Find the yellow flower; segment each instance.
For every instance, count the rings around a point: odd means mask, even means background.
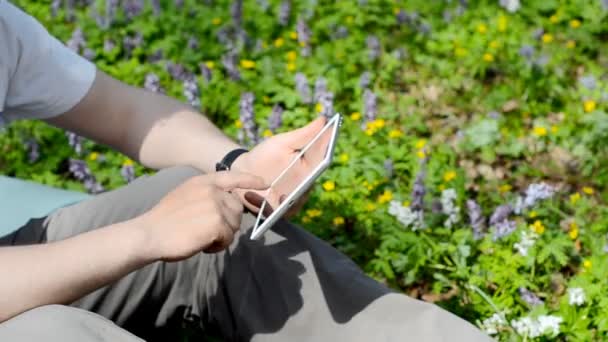
[[[542,39],[543,43],[551,43],[553,41],[553,37],[552,34],[546,33],[542,35]]]
[[[410,201],[405,201],[401,204],[405,207],[409,207],[410,205]]]
[[[483,56],[483,60],[486,62],[492,62],[494,61],[494,57],[493,55],[489,53],[485,53]]]
[[[318,217],[322,215],[322,211],[318,209],[308,209],[305,214],[309,217],[312,218]]]
[[[531,218],[533,218],[537,217],[537,212],[535,211],[531,211],[528,216]]]
[[[350,119],[354,121],[358,121],[361,117],[361,114],[358,112],[354,112],[350,115]]]
[[[343,225],[345,223],[345,219],[343,217],[339,216],[333,219],[333,224],[337,226]]]
[[[415,146],[417,149],[421,149],[425,147],[427,142],[426,139],[421,139],[416,142]]]
[[[256,64],[255,61],[249,60],[241,60],[240,63],[241,67],[245,68],[246,69],[251,69],[255,68]]]
[[[587,100],[583,102],[584,111],[588,113],[591,112],[593,112],[596,108],[597,104],[596,103],[594,100]]]
[[[296,64],[291,62],[289,63],[287,63],[286,68],[288,71],[292,71],[296,70]]]
[[[558,126],[554,125],[552,125],[551,128],[551,132],[552,134],[556,134],[557,133],[559,129]]]
[[[222,21],[221,18],[216,17],[212,19],[212,24],[218,26],[216,25],[220,25]]]
[[[324,190],[329,192],[330,191],[334,191],[335,189],[335,182],[330,180],[324,182],[322,186]]]
[[[540,220],[536,220],[531,226],[531,229],[538,234],[541,234],[545,232],[545,227]]]
[[[305,223],[309,223],[311,222],[311,218],[307,216],[305,216],[302,218],[302,222]]]
[[[369,191],[372,191],[374,188],[375,187],[366,180],[361,184]]]
[[[494,40],[489,43],[489,47],[493,49],[497,49],[500,45],[498,41]]]
[[[374,211],[377,207],[374,203],[368,203],[367,202],[365,210],[366,208],[366,210],[372,212],[370,211]]]
[[[465,48],[459,47],[457,48],[455,48],[454,53],[457,57],[462,57],[466,55],[467,54],[467,50]]]
[[[566,44],[566,46],[568,49],[572,49],[576,47],[576,41],[572,40],[568,40]]]
[[[280,37],[278,38],[274,41],[274,46],[278,48],[279,48],[284,45],[284,39]]]
[[[377,130],[373,127],[370,125],[368,125],[365,130],[365,134],[369,136],[371,136],[376,133]]]
[[[338,160],[343,163],[344,163],[348,162],[349,158],[349,155],[347,153],[343,153],[339,155]]]
[[[297,40],[298,38],[297,32],[293,31],[289,33],[289,37],[294,40]]]
[[[239,119],[238,118],[235,122],[235,126],[238,128],[242,128],[243,126],[242,121]]]
[[[448,171],[443,174],[443,179],[445,182],[449,182],[456,178],[456,172],[454,171]]]
[[[393,193],[389,190],[385,190],[383,194],[379,195],[377,200],[379,204],[383,204],[389,202],[393,199]]]
[[[477,31],[481,34],[485,34],[487,31],[487,26],[484,24],[479,24],[477,27]]]
[[[550,22],[555,24],[556,23],[559,21],[559,16],[558,18],[557,14],[552,15],[549,19],[550,21]]]
[[[89,160],[94,161],[98,159],[99,155],[99,153],[95,152],[93,152],[89,154]]]
[[[502,15],[498,17],[498,30],[499,32],[503,32],[506,31],[507,27],[508,20],[506,16]]]
[[[403,136],[403,132],[400,132],[402,131],[398,129],[394,129],[389,132],[389,138],[398,138],[402,136]]]
[[[315,110],[318,114],[319,113],[323,112],[323,105],[321,103],[317,103],[315,106]]]
[[[271,130],[269,129],[265,129],[262,135],[262,136],[266,138],[269,137],[271,137],[273,134]]]
[[[512,188],[512,186],[508,184],[504,184],[499,187],[499,192],[504,193],[509,192]]]
[[[419,150],[417,153],[418,158],[420,159],[424,159],[426,156],[425,152],[423,150]]]
[[[122,165],[125,166],[130,166],[134,165],[134,164],[133,160],[132,160],[128,158],[124,160]]]
[[[594,193],[594,189],[591,187],[586,186],[582,188],[582,190],[585,194],[589,195],[593,195]]]
[[[441,184],[438,186],[438,190],[441,191],[445,190],[446,186],[445,184]]]
[[[539,126],[535,126],[533,130],[534,135],[541,137],[547,135],[547,130],[545,127]]]
[[[575,29],[581,26],[581,21],[577,20],[578,19],[574,19],[570,21],[570,27]]]
[[[296,60],[297,56],[297,53],[294,51],[290,51],[286,53],[286,56],[287,60],[292,62]]]
[[[379,129],[383,128],[385,125],[385,120],[383,119],[377,119],[369,123],[367,124],[369,124],[374,128]]]
[[[570,225],[570,230],[568,234],[571,239],[574,240],[578,237],[579,233],[579,230],[577,225],[575,222],[571,222]]]
[[[586,259],[583,262],[583,266],[588,269],[592,267],[592,262],[590,260]]]
[[[579,192],[573,194],[569,197],[571,204],[576,204],[581,197]]]
[[[215,67],[215,63],[212,61],[209,61],[205,62],[206,67],[209,69],[213,69]]]
[[[400,14],[398,13],[402,10],[400,8],[396,7],[393,8],[393,12],[395,15]]]

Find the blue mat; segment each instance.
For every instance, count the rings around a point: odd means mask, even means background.
[[[32,218],[44,216],[59,208],[81,201],[89,197],[89,195],[84,193],[63,190],[54,188],[36,183],[3,176],[0,176],[0,237],[16,230]]]

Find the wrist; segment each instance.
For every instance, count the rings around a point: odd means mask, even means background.
[[[133,254],[132,257],[136,263],[143,265],[157,261],[162,259],[162,256],[160,255],[158,245],[154,238],[152,233],[153,229],[150,229],[149,225],[145,224],[142,217],[137,217],[135,218],[124,222],[127,238],[130,242],[131,250]]]

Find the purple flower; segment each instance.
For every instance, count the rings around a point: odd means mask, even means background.
[[[359,85],[361,89],[366,89],[369,85],[371,81],[371,74],[369,71],[365,71],[360,77],[359,81]]]
[[[164,89],[161,87],[159,78],[156,74],[152,73],[147,73],[145,79],[144,84],[144,88],[147,90],[157,93],[164,93]]]
[[[580,77],[578,81],[584,87],[589,90],[594,90],[596,87],[596,78],[592,75],[588,75],[586,76]]]
[[[174,4],[176,8],[182,8],[184,3],[184,0],[174,0]]]
[[[466,202],[470,224],[472,228],[473,232],[474,239],[478,239],[482,238],[485,233],[486,229],[486,225],[485,218],[483,215],[481,208],[474,200],[468,199]]]
[[[234,52],[230,51],[222,57],[222,63],[227,72],[229,76],[232,80],[237,81],[241,79],[241,78],[240,74],[236,65],[236,60],[237,56]]]
[[[544,33],[545,32],[543,28],[538,28],[533,31],[532,36],[535,40],[540,40]]]
[[[543,301],[531,291],[524,287],[519,287],[518,291],[522,300],[523,301],[529,305],[532,306],[542,305]]]
[[[73,51],[78,54],[86,47],[86,41],[84,37],[83,32],[81,28],[77,27],[72,33],[71,37],[66,44],[67,47]]]
[[[311,32],[305,21],[302,19],[298,19],[296,28],[298,37],[298,42],[302,47],[301,52],[302,56],[310,56],[311,51],[310,50],[310,46]]]
[[[123,39],[123,49],[127,58],[130,58],[133,50],[141,46],[143,42],[143,38],[142,33],[138,32],[133,36],[125,36]]]
[[[532,207],[541,200],[548,199],[552,197],[555,192],[555,188],[545,183],[533,183],[527,188],[524,197],[518,197],[517,202],[515,206],[515,211],[518,215],[525,210]]]
[[[276,133],[276,130],[281,127],[282,123],[282,116],[284,109],[280,104],[277,104],[273,106],[271,113],[269,117],[269,128],[271,132]]]
[[[603,10],[608,11],[608,0],[600,0],[601,5],[603,9]]]
[[[364,108],[365,122],[370,122],[376,120],[377,108],[377,98],[375,94],[369,89],[365,89],[363,96]]]
[[[196,80],[194,77],[190,77],[183,81],[183,91],[184,95],[187,99],[188,103],[194,108],[199,109],[201,104],[200,99],[200,91]]]
[[[83,160],[73,159],[71,158],[69,161],[69,170],[76,179],[82,181],[88,178],[92,177],[91,171],[90,170],[87,165]]]
[[[491,216],[489,222],[491,226],[493,226],[503,221],[507,220],[509,216],[513,213],[513,208],[510,204],[506,204],[497,207]]]
[[[527,60],[531,60],[535,52],[535,50],[533,46],[529,45],[525,44],[527,45],[523,45],[519,50],[519,54]]]
[[[128,183],[132,182],[135,178],[135,170],[133,165],[131,164],[124,164],[121,168],[121,169],[120,173],[124,180]]]
[[[68,138],[68,142],[69,146],[73,148],[75,152],[79,155],[82,153],[82,144],[83,138],[75,133],[68,131],[64,132]]]
[[[197,50],[199,47],[199,43],[197,38],[195,37],[190,37],[187,42],[187,45],[188,49],[195,50]]]
[[[242,23],[242,12],[243,0],[234,0],[231,6],[231,16],[234,24],[238,31],[239,30],[240,30]]]
[[[258,141],[258,129],[254,119],[254,109],[253,105],[254,101],[254,95],[250,92],[246,92],[241,95],[240,106],[240,120],[243,126],[243,130],[247,138],[250,145],[255,145]]]
[[[82,56],[86,59],[90,61],[92,61],[95,59],[96,55],[95,51],[89,48],[85,48],[82,54]]]
[[[122,2],[123,8],[123,10],[128,20],[129,19],[130,20],[137,16],[142,12],[144,5],[144,1],[142,0],[125,0]]]
[[[341,25],[336,28],[334,33],[333,34],[333,39],[343,39],[347,37],[348,37],[349,33],[348,28],[342,25]]]
[[[319,94],[319,97],[318,102],[321,106],[321,111],[320,115],[322,115],[326,117],[327,118],[331,117],[334,113],[333,106],[334,95],[332,92],[326,91]]]
[[[208,82],[210,81],[212,77],[212,73],[211,69],[208,68],[206,64],[207,63],[199,63],[199,70],[200,68],[201,75],[206,82]]]
[[[318,77],[315,82],[314,91],[314,102],[319,102],[319,100],[322,94],[327,92],[327,83],[326,79],[322,77]]]
[[[260,8],[263,11],[261,12],[266,12],[268,9],[269,5],[268,0],[257,0],[257,3]]]
[[[158,16],[161,14],[162,10],[160,2],[160,0],[151,0],[151,3],[154,15],[157,16]]]
[[[149,54],[148,61],[150,63],[156,63],[162,60],[163,58],[163,50],[159,48],[155,52],[150,55]]]
[[[421,163],[420,168],[417,174],[412,188],[410,208],[415,211],[424,211],[424,198],[426,191],[425,185],[424,184],[424,180],[426,176],[425,166],[427,161],[423,160]]]
[[[178,63],[168,62],[166,66],[166,69],[173,79],[179,81],[183,81],[189,78],[189,74],[187,70],[186,70],[184,66]]]
[[[104,42],[104,48],[103,46],[104,52],[106,52],[107,53],[111,51],[115,48],[115,42],[110,39],[105,39]]]
[[[93,14],[99,27],[103,29],[107,29],[111,26],[114,21],[119,3],[119,0],[106,0],[105,16],[102,16],[96,13],[95,6],[93,6],[94,14]]]
[[[39,145],[35,139],[33,138],[29,138],[25,143],[26,150],[28,151],[28,159],[29,163],[34,163],[38,160],[40,155],[39,150]]]
[[[281,26],[285,26],[288,24],[291,11],[291,1],[287,0],[281,2],[279,9],[278,19],[279,23]]]
[[[296,90],[298,93],[302,101],[302,103],[306,104],[310,104],[312,101],[310,89],[307,78],[303,73],[298,72],[295,76],[295,84]]]
[[[384,166],[385,174],[388,179],[392,179],[394,175],[394,164],[393,160],[389,158],[384,161]]]
[[[62,0],[53,0],[51,4],[51,13],[52,17],[56,17],[57,14],[62,2]]]
[[[366,40],[367,47],[369,51],[368,52],[370,60],[374,61],[375,60],[380,56],[381,50],[380,43],[379,39],[375,36],[373,35],[369,35]]]
[[[406,49],[404,48],[399,48],[393,51],[393,53],[394,58],[398,59],[396,60],[401,60],[405,59],[408,55],[408,53]]]
[[[83,182],[83,184],[85,188],[89,193],[96,194],[100,193],[106,190],[104,188],[94,177],[90,178],[86,178]]]
[[[499,222],[493,225],[494,231],[493,240],[495,241],[511,234],[515,231],[516,227],[516,223],[515,222],[511,220],[506,219],[504,220]]]

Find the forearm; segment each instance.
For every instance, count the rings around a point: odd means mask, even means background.
[[[0,287],[0,323],[29,309],[48,304],[68,304],[97,289],[122,277],[132,271],[152,262],[154,258],[147,252],[144,232],[129,221],[100,229],[64,240],[41,245],[37,245],[0,248]]]

